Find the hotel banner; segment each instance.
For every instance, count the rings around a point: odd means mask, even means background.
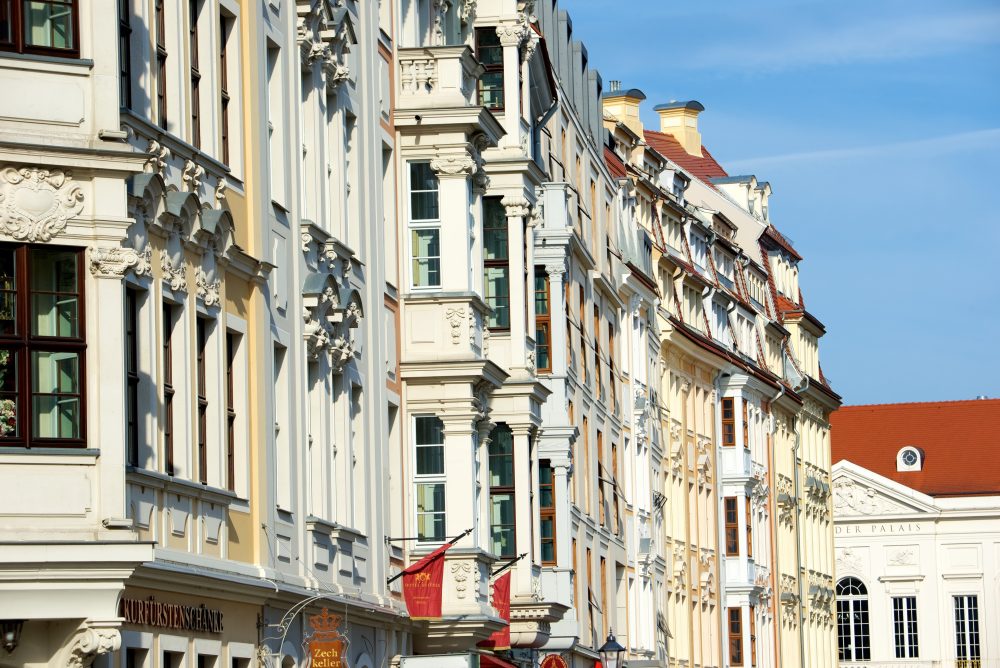
[[[403,592],[409,614],[412,619],[439,620],[442,614],[442,587],[445,561],[444,554],[453,543],[447,543],[403,571]]]
[[[505,650],[510,649],[510,593],[511,571],[508,571],[493,582],[492,606],[498,611],[499,616],[507,622],[506,626],[501,630],[494,633],[485,641],[478,643],[477,647],[496,650]]]

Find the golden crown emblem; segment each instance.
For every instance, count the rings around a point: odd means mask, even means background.
[[[317,635],[332,636],[339,635],[338,630],[342,621],[342,617],[335,614],[330,614],[327,608],[323,608],[321,614],[310,616],[310,623],[314,631]]]

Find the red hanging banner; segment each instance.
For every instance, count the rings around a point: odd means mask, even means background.
[[[494,581],[493,586],[492,605],[498,612],[499,616],[507,622],[506,626],[501,630],[494,633],[488,639],[477,644],[478,647],[495,650],[505,650],[510,649],[510,592],[511,570]]]
[[[442,586],[445,560],[443,555],[453,543],[447,543],[403,571],[403,592],[409,614],[412,619],[439,620],[442,615]]]

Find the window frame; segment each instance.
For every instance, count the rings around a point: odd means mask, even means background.
[[[177,389],[174,385],[174,369],[175,353],[173,335],[180,319],[181,307],[165,300],[162,305],[161,316],[162,339],[160,349],[160,362],[162,369],[161,398],[162,412],[162,427],[164,472],[169,476],[174,476],[176,472],[174,433],[176,426],[176,413],[174,403],[177,398]]]
[[[196,414],[198,473],[198,482],[208,485],[209,437],[209,411],[210,405],[208,383],[207,357],[211,334],[210,328],[212,323],[202,317],[197,317],[195,331],[196,383]]]
[[[156,113],[156,123],[161,129],[169,130],[169,106],[167,92],[167,62],[169,55],[166,39],[166,17],[165,0],[153,0],[154,14],[153,18],[154,30],[154,61],[156,70],[154,78]]]
[[[742,608],[738,607],[727,608],[727,635],[729,654],[729,664],[732,666],[744,666],[743,635]]]
[[[483,293],[484,301],[493,309],[493,313],[488,317],[488,326],[491,331],[510,331],[511,303],[510,244],[508,223],[505,208],[500,197],[483,197],[482,207],[483,235],[483,256],[484,274]],[[490,269],[502,269],[506,288],[506,295],[490,295],[488,275]],[[487,239],[491,232],[498,234],[502,233],[504,257],[487,258],[488,246]],[[491,207],[495,203],[503,214],[502,219],[502,225],[495,227],[487,227],[488,216],[487,212],[488,202]],[[497,315],[496,303],[502,300],[506,300],[506,324],[495,319]]]
[[[477,104],[484,107],[492,112],[505,112],[506,100],[506,85],[504,69],[504,48],[499,38],[496,26],[475,27],[474,36],[475,56],[484,69],[476,83]],[[482,85],[483,77],[490,74],[500,74],[500,105],[483,103],[483,89]],[[484,47],[499,49],[501,55],[499,64],[484,64],[481,57],[483,47],[479,36],[491,33],[497,40],[497,44],[489,44]],[[491,91],[496,89],[490,88]]]
[[[538,466],[539,508],[539,515],[540,521],[539,525],[540,543],[542,547],[540,553],[542,566],[555,566],[558,562],[558,543],[557,538],[558,532],[556,516],[556,502],[555,471],[549,459],[540,459]],[[544,558],[545,552],[544,547],[547,543],[552,545],[552,559],[548,560]],[[550,495],[551,505],[541,505],[544,497],[543,491],[548,491]],[[551,536],[546,536],[544,529],[546,519],[551,521]],[[543,483],[542,471],[549,471],[549,482]]]
[[[871,640],[869,602],[867,588],[860,579],[853,577],[844,577],[836,583],[836,598],[838,657],[839,661],[871,661]]]
[[[202,77],[199,64],[200,39],[198,26],[202,5],[201,0],[188,0],[189,64],[189,81],[190,109],[189,118],[191,123],[190,138],[192,146],[201,150],[201,106],[200,85]]]
[[[132,13],[130,0],[117,0],[119,28],[119,106],[124,109],[131,109],[133,100],[132,91],[132,66],[131,62],[132,52],[131,40],[133,31],[131,23]]]
[[[551,295],[551,285],[549,276],[544,267],[536,266],[534,280],[535,341],[536,361],[536,373],[552,373],[552,345],[551,312],[552,308]],[[539,298],[540,294],[544,294],[545,312],[539,313]],[[547,364],[542,364],[542,350]],[[543,285],[543,289],[539,289],[540,280]]]
[[[441,543],[447,540],[447,492],[446,477],[447,465],[444,453],[445,442],[444,425],[439,416],[434,414],[419,414],[413,416],[411,421],[414,493],[413,515],[414,519],[414,532],[418,542],[423,544],[434,543]],[[442,464],[440,472],[423,474],[418,472],[418,449],[422,447],[440,447],[442,451]],[[421,511],[419,507],[419,489],[425,485],[441,485],[444,498],[444,506],[441,510]],[[441,443],[419,443],[417,422],[422,419],[434,419],[441,423]],[[441,536],[424,537],[420,529],[420,518],[425,515],[441,515],[443,519],[443,525]]]
[[[893,596],[892,601],[894,649],[896,658],[919,658],[919,638],[917,608],[917,596]]]
[[[79,58],[81,53],[80,46],[80,37],[79,18],[80,0],[37,0],[50,6],[56,5],[69,7],[71,13],[72,47],[68,48],[39,46],[27,44],[25,37],[25,26],[24,5],[26,0],[10,0],[12,41],[8,42],[0,42],[0,53],[12,53],[70,58]]]
[[[30,449],[35,448],[85,448],[87,443],[87,361],[85,267],[84,249],[70,246],[46,246],[34,244],[0,243],[0,250],[12,250],[14,266],[14,333],[0,335],[0,348],[10,352],[8,359],[13,359],[15,364],[14,417],[18,435],[0,437],[0,448]],[[69,253],[74,256],[76,265],[75,292],[42,291],[57,295],[74,295],[76,300],[76,336],[46,336],[31,333],[32,296],[40,291],[32,289],[30,277],[31,263],[29,259],[33,251],[41,253]],[[51,396],[70,396],[78,398],[77,438],[55,437],[38,437],[34,435],[33,399],[36,394]],[[62,352],[75,354],[77,359],[77,392],[37,393],[32,390],[32,353]]]
[[[721,438],[723,447],[735,447],[736,443],[735,412],[735,398],[731,397],[724,397],[721,401],[720,420],[721,418]]]
[[[726,556],[739,556],[740,552],[738,518],[739,520],[737,497],[724,497],[723,508],[724,530]]]
[[[955,623],[955,668],[980,668],[982,659],[982,649],[978,600],[978,594],[954,594],[953,599],[953,611]]]
[[[139,387],[141,382],[139,344],[139,308],[140,291],[130,286],[125,286],[125,306],[124,313],[126,380],[126,464],[135,467],[140,465],[140,447],[139,406],[140,400]]]
[[[432,190],[414,189],[413,166],[420,164],[426,164],[430,169],[430,161],[426,160],[407,161],[406,183],[407,207],[407,225],[409,239],[407,245],[409,284],[411,289],[416,291],[439,290],[442,286],[441,239],[441,220],[440,213],[441,199],[440,180],[435,173],[436,189]],[[435,192],[437,203],[437,218],[415,219],[413,211],[413,194]],[[438,256],[419,256],[414,254],[414,232],[425,231],[434,231],[437,236]],[[437,283],[418,284],[415,268],[418,260],[432,260],[437,259]]]
[[[516,456],[513,432],[507,424],[501,422],[496,424],[490,432],[490,442],[488,446],[489,505],[490,539],[491,551],[494,543],[494,528],[498,526],[504,529],[511,529],[513,538],[510,551],[495,554],[502,559],[513,559],[517,554],[517,531],[516,496],[515,492],[516,484]],[[509,495],[510,501],[513,505],[512,524],[499,524],[493,522],[493,496]],[[509,457],[511,476],[510,485],[493,485],[494,460]],[[505,432],[510,436],[510,454],[495,453],[493,448],[497,445],[499,432]]]

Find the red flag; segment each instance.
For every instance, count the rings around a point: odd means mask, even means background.
[[[511,570],[494,581],[493,586],[492,605],[498,612],[499,616],[507,622],[505,627],[491,635],[488,639],[477,644],[478,647],[496,650],[505,650],[510,649],[510,592]]]
[[[444,553],[453,544],[447,543],[403,571],[403,594],[411,619],[428,619],[437,620],[441,618],[442,600],[442,587],[444,568]]]

